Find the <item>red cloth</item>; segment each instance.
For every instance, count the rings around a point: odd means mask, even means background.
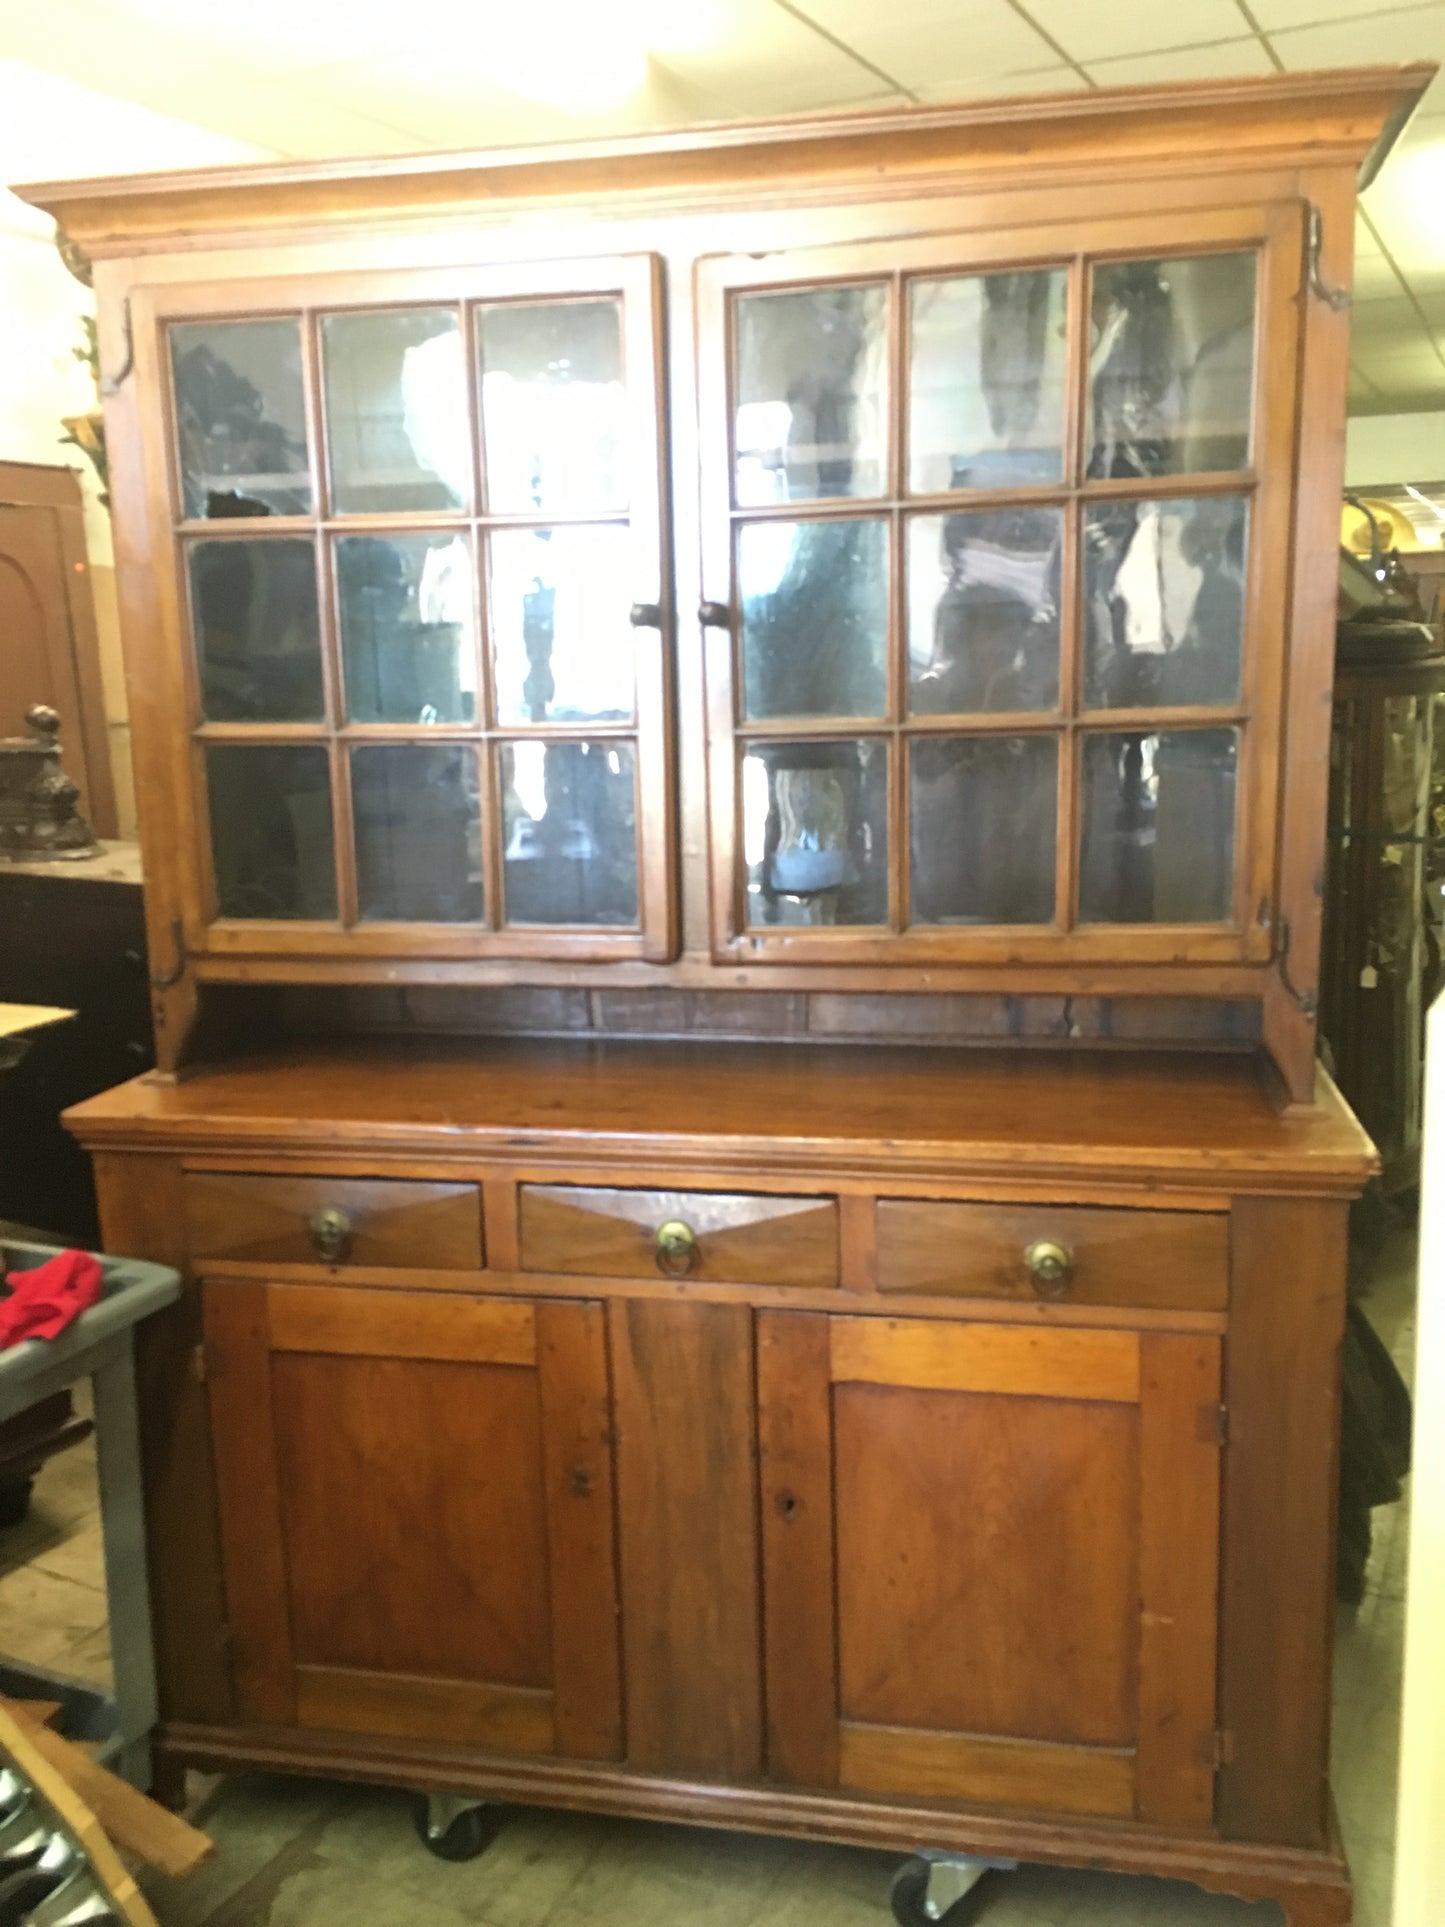
[[[0,1301],[0,1350],[30,1338],[53,1338],[102,1296],[103,1270],[95,1258],[85,1251],[65,1251],[33,1269],[9,1273],[5,1282],[13,1288],[9,1296]]]

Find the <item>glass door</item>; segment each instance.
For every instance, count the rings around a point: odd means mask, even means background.
[[[214,307],[203,290],[162,297],[156,343],[169,400],[167,443],[194,854],[193,943],[214,953],[667,958],[673,950],[664,586],[660,502],[656,264],[647,257],[470,273],[330,278],[223,293]]]
[[[918,240],[702,265],[706,642],[715,955],[753,961],[1225,961],[1268,955],[1294,398],[1295,300],[1303,252],[1298,211],[1291,208],[1197,216],[1161,235],[1157,221]]]

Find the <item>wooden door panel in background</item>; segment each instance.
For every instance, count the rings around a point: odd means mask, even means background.
[[[757,1318],[769,1770],[779,1778],[855,1789],[1116,1816],[1203,1829],[1211,1823],[1219,1460],[1212,1420],[1219,1394],[1220,1346],[1214,1338],[761,1312]]]
[[[585,1757],[615,1757],[621,1736],[605,1334],[600,1306],[569,1301],[547,1303],[226,1282],[206,1286],[206,1321],[227,1587],[242,1715],[266,1721]]]

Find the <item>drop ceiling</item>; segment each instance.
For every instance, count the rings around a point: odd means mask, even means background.
[[[1398,6],[1370,0],[590,0],[404,0],[248,0],[240,7],[198,0],[0,0],[0,60],[21,92],[30,71],[207,133],[215,145],[184,158],[325,157],[404,152],[872,103],[919,101],[1445,57],[1445,0]],[[1351,406],[1357,414],[1445,408],[1445,81],[1437,81],[1363,205],[1358,232]],[[527,48],[571,48],[590,30],[601,65],[620,34],[635,36],[636,68],[605,106],[538,100],[519,63]],[[53,151],[30,162],[0,136],[0,153],[10,178],[155,165],[117,141],[115,154],[69,170]]]

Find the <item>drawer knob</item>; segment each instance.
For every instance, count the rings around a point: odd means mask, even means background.
[[[324,1262],[334,1264],[344,1260],[350,1247],[353,1229],[349,1215],[335,1206],[318,1210],[312,1217],[309,1225],[313,1246],[317,1254]]]
[[[1038,1296],[1052,1298],[1060,1297],[1068,1287],[1073,1272],[1073,1257],[1069,1249],[1056,1241],[1045,1240],[1032,1243],[1028,1246],[1024,1255],[1030,1281]]]
[[[699,1251],[697,1237],[692,1227],[682,1220],[669,1220],[658,1226],[654,1241],[656,1264],[664,1276],[683,1277],[690,1275],[698,1263]]]

